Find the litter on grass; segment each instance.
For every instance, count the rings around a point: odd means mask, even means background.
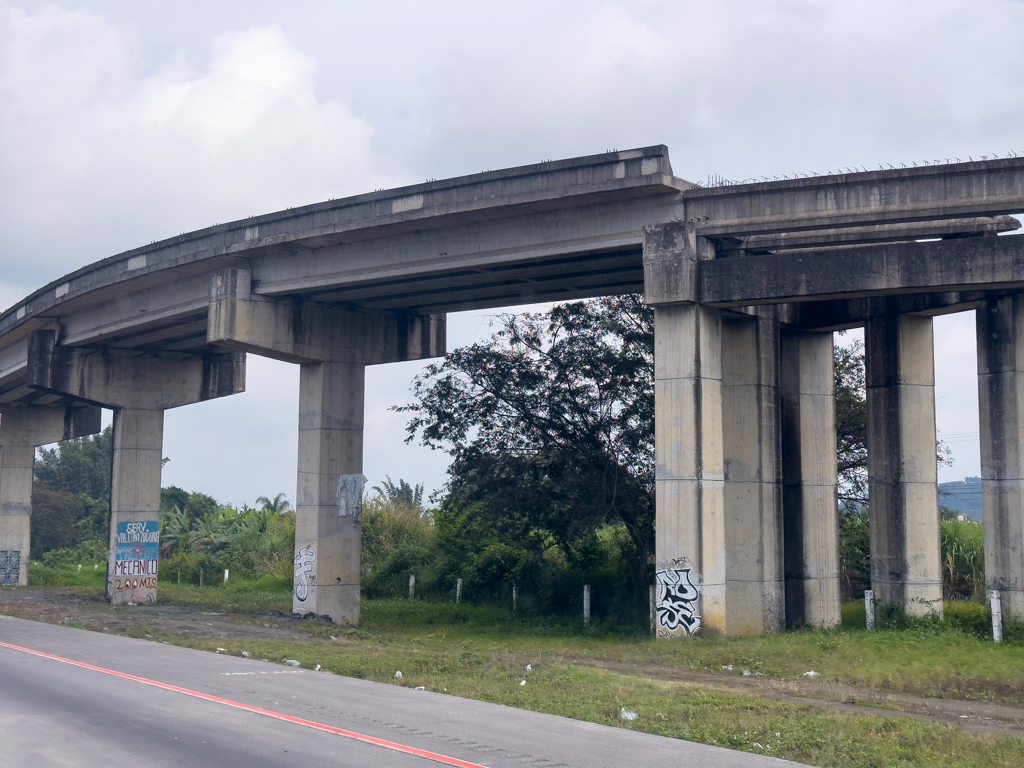
[[[532,664],[527,664],[526,667],[526,671],[532,671]]]
[[[397,679],[402,679],[403,677],[401,671],[396,671],[395,675],[393,676]]]
[[[622,707],[620,711],[620,718],[627,721],[634,721],[638,719],[638,713],[634,711],[626,709],[625,707]]]
[[[816,677],[818,673],[812,670],[807,672],[803,673],[803,676],[807,677],[812,678]]]
[[[526,684],[526,680],[522,680],[520,683],[520,686],[525,686]]]
[[[241,651],[241,656],[245,658],[250,658],[251,656],[250,652],[244,651],[242,653]]]
[[[314,671],[320,671],[321,667],[321,665],[319,664],[317,664]]]
[[[288,659],[285,663],[290,666],[295,667],[300,667],[302,666],[300,662],[296,660],[292,659]]]
[[[750,670],[746,669],[742,672],[743,677],[744,676],[751,676],[751,674]]]
[[[728,665],[722,665],[722,669],[725,670],[732,671],[734,668],[732,664]]]
[[[425,690],[425,686],[418,686],[414,689],[417,690]]]
[[[227,649],[218,647],[217,649],[216,647],[216,653],[220,654],[218,653],[226,652]]]

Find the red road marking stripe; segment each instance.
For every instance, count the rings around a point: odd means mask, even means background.
[[[0,646],[14,650],[141,683],[158,688],[182,694],[291,723],[300,725],[341,736],[360,742],[427,759],[458,768],[485,768],[478,764],[350,731],[223,698],[181,687],[125,673],[6,643],[0,641]]]

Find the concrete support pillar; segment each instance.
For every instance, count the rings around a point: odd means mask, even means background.
[[[323,362],[301,365],[300,380],[298,470],[293,608],[296,613],[326,615],[337,623],[357,625],[359,616],[361,531],[363,419],[365,367],[362,363]]]
[[[868,320],[865,331],[865,351],[868,418],[867,422],[872,586],[877,604],[896,606],[915,616],[942,611],[936,451],[932,318],[928,317],[890,314]]]
[[[122,408],[115,411],[113,429],[113,454],[111,491],[110,556],[108,560],[107,596],[111,603],[155,603],[156,597],[162,457],[163,410]]]
[[[694,304],[680,304],[655,308],[655,403],[657,567],[658,602],[657,615],[659,637],[689,636],[700,629],[716,632],[726,632],[726,558],[722,413],[721,312]]]
[[[0,584],[27,585],[30,540],[33,474],[36,446],[97,432],[100,428],[100,409],[93,406],[80,407],[49,407],[6,408],[0,411]]]
[[[984,303],[977,311],[977,331],[983,510],[985,542],[986,589],[999,591],[1003,615],[1024,618],[1024,406],[1024,297],[1010,296]]]
[[[780,338],[778,321],[767,318],[725,314],[722,326],[722,393],[726,567],[726,630],[729,635],[770,633],[783,630],[785,617],[782,535],[782,506],[779,463],[779,370]]]
[[[838,625],[840,618],[834,367],[833,354],[833,335],[829,333],[792,331],[784,333],[782,343],[782,466],[785,567],[786,622],[789,627],[803,626],[828,627]]]
[[[4,442],[0,447],[0,584],[10,584],[27,585],[29,555],[30,551],[30,525],[33,467],[36,446],[32,444]]]

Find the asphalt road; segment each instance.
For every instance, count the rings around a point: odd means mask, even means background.
[[[523,768],[660,766],[714,768],[778,768],[796,763],[433,693],[160,644],[0,616],[0,642],[207,695],[436,754],[491,768]],[[176,691],[0,646],[0,768],[64,766],[228,766],[232,767],[337,766],[430,768],[439,762]]]

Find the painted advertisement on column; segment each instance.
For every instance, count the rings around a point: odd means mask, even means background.
[[[109,592],[112,603],[155,603],[159,550],[159,522],[154,520],[117,523],[115,550],[115,559],[112,571]]]

